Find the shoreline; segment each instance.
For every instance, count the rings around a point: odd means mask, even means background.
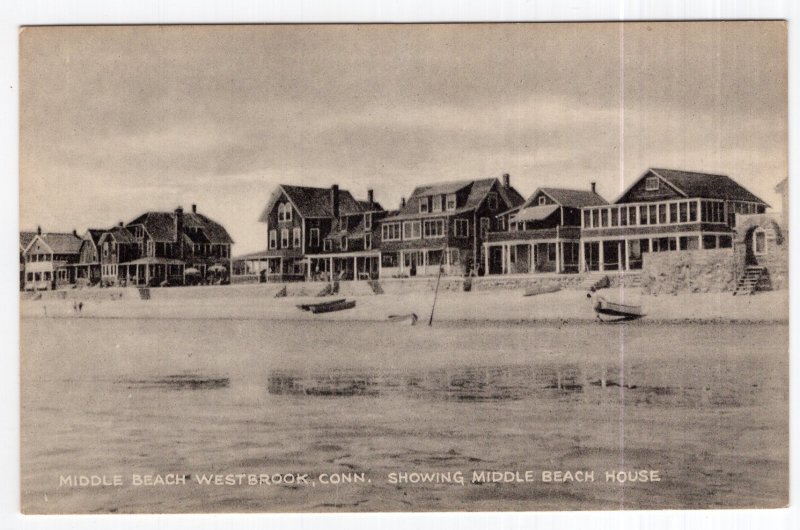
[[[277,298],[263,290],[242,293],[238,296],[216,296],[220,292],[196,290],[185,296],[176,296],[174,292],[147,300],[129,297],[109,299],[83,300],[83,309],[77,314],[73,304],[81,300],[63,299],[20,300],[20,318],[182,320],[226,320],[288,322],[388,322],[388,316],[415,313],[419,319],[415,326],[426,327],[434,294],[427,292],[357,296],[348,296],[343,293],[336,296],[356,300],[356,308],[317,315],[296,308],[296,304],[322,302],[333,297],[289,297]],[[524,298],[518,289],[474,292],[439,292],[433,323],[457,325],[472,324],[494,325],[559,326],[599,322],[584,291],[566,290]],[[611,288],[599,292],[609,300],[641,304],[646,314],[642,319],[622,322],[606,322],[602,324],[634,326],[676,324],[788,324],[788,291],[770,291],[736,298],[730,293],[685,293],[658,296],[642,295],[638,289]],[[395,325],[411,325],[407,320]]]

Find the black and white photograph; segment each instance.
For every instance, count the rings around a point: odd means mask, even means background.
[[[362,24],[120,25],[25,26],[19,30],[19,247],[20,511],[24,514],[140,514],[426,512],[509,512],[774,509],[789,505],[789,65],[787,22],[782,20]]]

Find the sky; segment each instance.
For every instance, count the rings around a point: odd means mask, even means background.
[[[788,175],[786,23],[761,22],[602,23],[431,25],[146,26],[25,28],[20,36],[20,228],[65,231],[107,227],[149,211],[192,206],[226,226],[236,242],[234,254],[266,249],[266,227],[257,220],[272,191],[281,183],[327,187],[335,183],[363,199],[370,187],[385,208],[396,208],[417,184],[511,175],[511,183],[526,197],[541,185],[588,189],[592,181],[609,202],[651,166],[727,174],[778,210],[781,203],[773,187]]]

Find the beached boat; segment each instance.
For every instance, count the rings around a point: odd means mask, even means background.
[[[319,307],[326,306],[334,304],[338,304],[346,301],[345,297],[340,299],[336,299],[323,302],[307,304],[301,304],[297,305],[297,309],[298,308],[305,311],[310,311],[314,307]]]
[[[391,322],[399,322],[410,321],[411,325],[415,325],[418,320],[418,316],[414,313],[409,313],[411,314],[389,315],[387,319]]]
[[[356,304],[355,300],[343,300],[322,304],[312,304],[309,308],[310,311],[315,314],[322,313],[337,311],[353,308]]]
[[[561,289],[560,285],[556,284],[552,284],[550,285],[539,285],[531,287],[525,290],[523,296],[532,296],[549,293],[559,292]]]
[[[615,320],[634,320],[645,316],[640,305],[634,305],[611,302],[602,297],[597,296],[595,300],[594,309],[597,314],[598,318],[602,320],[601,315],[615,317]]]

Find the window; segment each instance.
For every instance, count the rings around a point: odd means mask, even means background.
[[[281,248],[288,248],[289,246],[289,230],[285,228],[281,230]]]
[[[640,224],[645,225],[649,224],[648,223],[648,213],[647,206],[643,205],[639,207],[639,214]]]
[[[629,224],[633,226],[637,225],[637,208],[634,206],[629,208],[628,212],[629,216]]]
[[[681,223],[683,223],[687,222],[688,218],[688,207],[687,203],[683,202],[679,203],[679,219]]]
[[[703,238],[703,248],[706,249],[713,249],[717,247],[717,237],[713,235],[704,235]]]
[[[538,205],[546,205],[547,203],[547,198],[543,195],[541,195],[538,200]]]
[[[583,223],[585,228],[587,228],[591,227],[591,211],[589,210],[584,210],[583,215]]]
[[[719,236],[719,248],[731,248],[732,244],[732,240],[731,236],[724,235],[720,235],[722,236]]]
[[[292,220],[292,209],[291,205],[287,203],[287,204],[284,205],[284,218],[287,222]]]
[[[310,246],[313,247],[318,247],[319,245],[319,240],[320,230],[317,228],[313,228],[311,229],[310,230]]]
[[[434,220],[428,220],[424,221],[423,226],[423,234],[425,238],[429,238],[444,237],[444,221],[441,219],[436,219]]]
[[[372,213],[367,213],[365,214],[364,215],[364,225],[366,230],[371,230],[372,228]]]
[[[420,221],[407,221],[403,223],[403,238],[407,240],[410,239],[419,239],[421,236],[421,225]]]
[[[330,252],[332,249],[332,240],[328,239],[324,240],[324,245],[323,245],[325,253],[326,252]]]
[[[667,205],[665,204],[662,204],[658,205],[658,220],[659,224],[666,224],[667,222]]]
[[[284,207],[283,203],[280,203],[278,206],[278,221],[284,221]]]
[[[753,250],[754,254],[758,255],[762,255],[766,254],[767,250],[766,243],[766,234],[764,230],[758,227],[753,233]]]
[[[697,204],[696,202],[693,202],[689,203],[689,221],[692,222],[696,222],[697,220]]]
[[[103,255],[104,257],[108,257],[109,253],[109,245],[107,241],[103,243]]]
[[[649,205],[649,224],[653,225],[657,224],[657,205],[653,204],[654,205]]]
[[[645,190],[648,191],[657,191],[659,188],[659,181],[658,177],[648,177],[645,182]]]
[[[401,227],[400,223],[386,223],[382,225],[382,241],[393,241],[401,239]]]
[[[348,248],[348,238],[345,236],[341,238],[340,245],[340,249],[344,251],[346,251]]]
[[[669,222],[672,223],[677,223],[678,219],[678,204],[676,203],[673,203],[669,204]]]
[[[480,235],[481,239],[486,239],[489,230],[490,224],[490,219],[486,217],[482,217],[480,220]]]
[[[293,228],[293,247],[296,248],[301,248],[302,246],[302,232],[300,227],[297,227]]]
[[[365,250],[371,250],[372,248],[372,234],[368,233],[364,235],[364,246]]]
[[[421,197],[419,200],[419,212],[422,213],[428,213],[429,209],[428,201],[428,197]]]
[[[628,211],[627,207],[621,207],[620,210],[620,225],[623,226],[627,226],[628,222]]]
[[[592,211],[592,228],[596,228],[600,226],[599,219],[600,211],[596,209]]]
[[[609,223],[609,213],[608,209],[605,209],[601,210],[601,226],[604,227],[608,227]]]
[[[469,237],[469,219],[454,219],[454,233],[455,237]]]
[[[619,225],[619,212],[618,208],[613,208],[610,210],[611,216],[611,227],[615,227]]]
[[[488,194],[487,201],[487,206],[490,211],[494,211],[496,210],[498,205],[496,193],[492,192]]]
[[[434,212],[441,212],[442,210],[442,196],[440,195],[435,195],[437,196],[432,197],[432,206],[431,210]]]
[[[455,210],[457,202],[456,198],[456,194],[448,194],[446,198],[446,209],[449,211]]]
[[[150,256],[154,256],[155,252],[154,243],[152,240],[148,240],[147,243],[147,255]]]

